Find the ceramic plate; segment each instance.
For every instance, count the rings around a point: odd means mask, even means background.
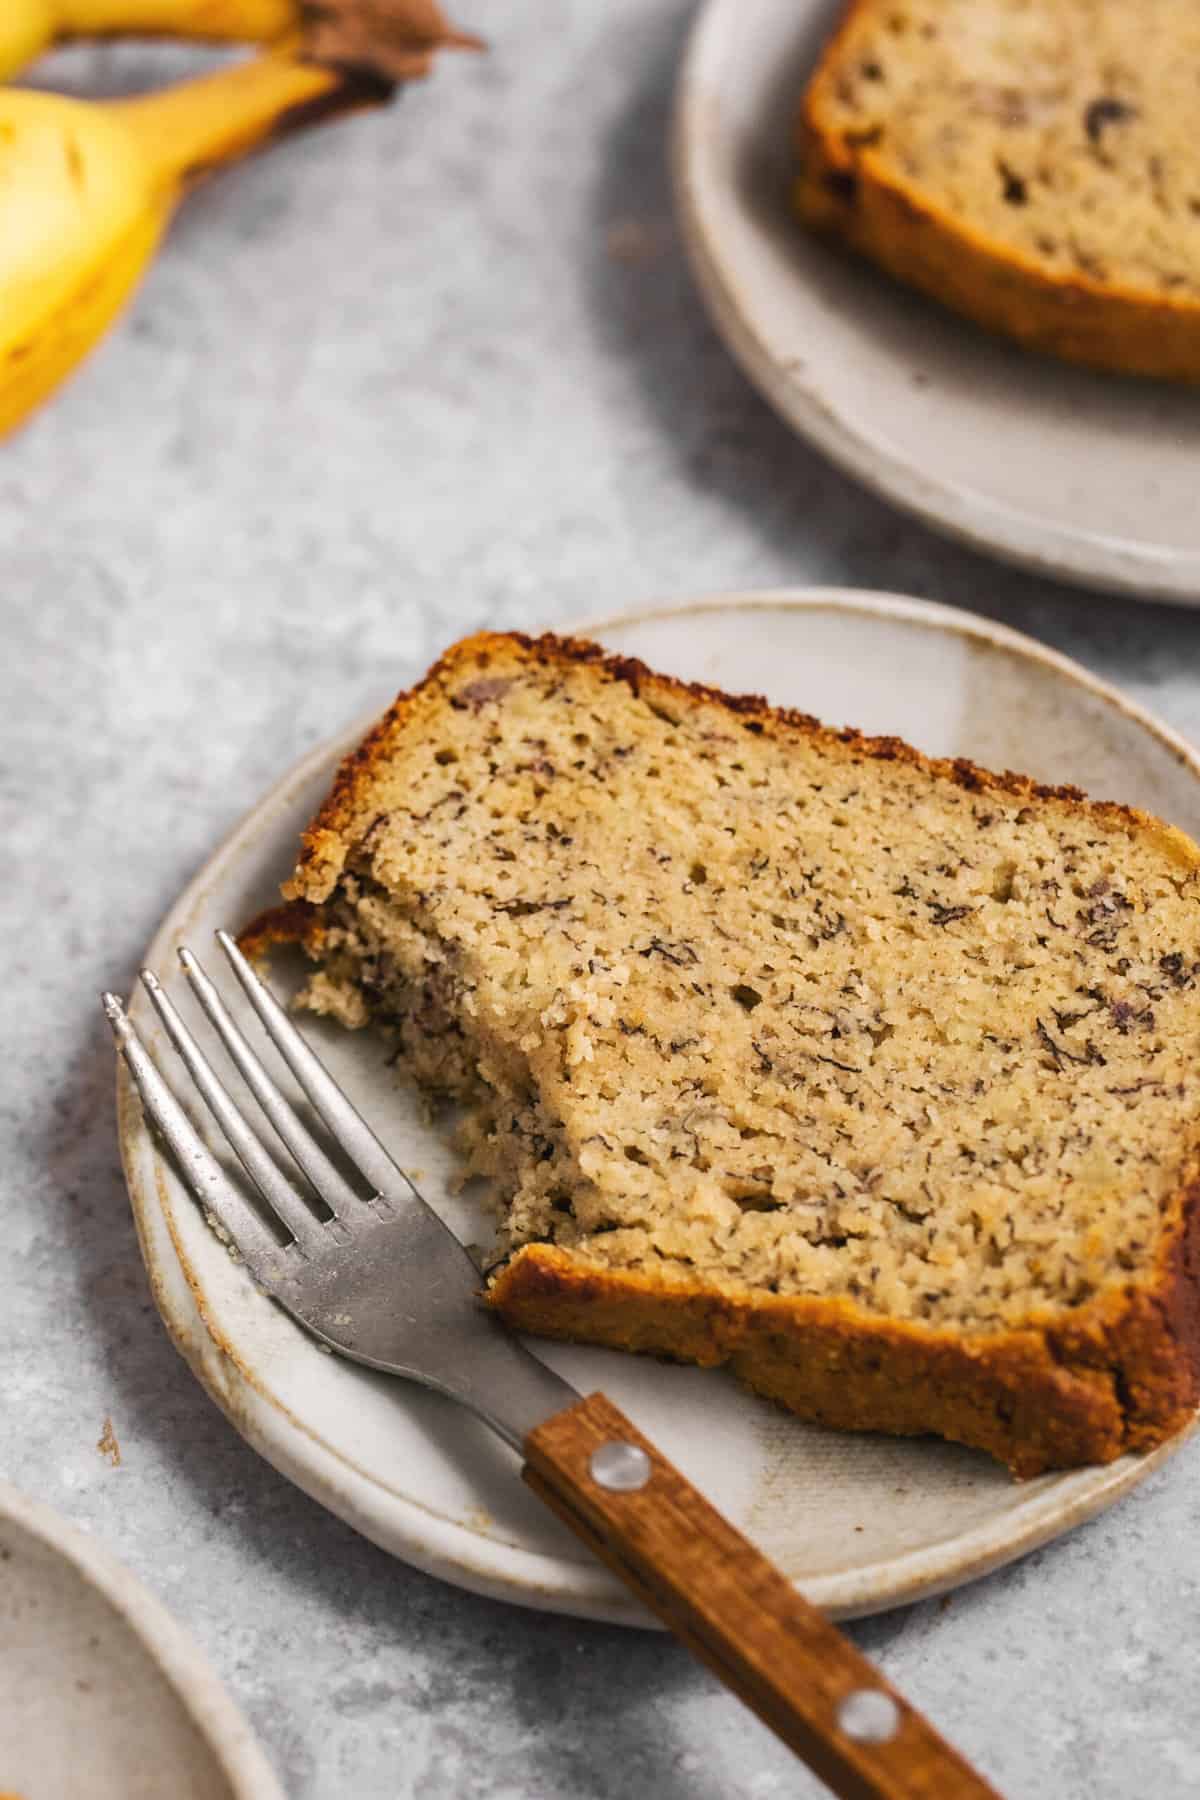
[[[0,1482],[0,1791],[13,1800],[76,1800],[85,1790],[89,1800],[156,1800],[168,1792],[174,1800],[283,1800],[283,1795],[246,1724],[191,1641],[131,1575],[88,1537],[43,1507]]]
[[[522,1486],[512,1454],[452,1403],[327,1355],[249,1283],[156,1152],[124,1075],[119,1086],[120,1132],[129,1187],[155,1298],[176,1344],[245,1438],[315,1498],[395,1554],[456,1583],[521,1603],[642,1624],[646,1617]],[[729,598],[645,612],[584,626],[609,646],[681,676],[749,692],[873,732],[902,734],[928,751],[1026,771],[1152,808],[1200,836],[1200,764],[1183,743],[1069,662],[1013,633],[933,604],[870,594],[820,590]],[[1096,1512],[1141,1479],[1162,1455],[1018,1484],[982,1456],[944,1444],[836,1434],[811,1428],[742,1392],[726,1376],[603,1351],[542,1344],[537,1352],[583,1391],[603,1387],[815,1601],[839,1616],[864,1613],[949,1587],[1015,1556]],[[364,723],[306,759],[260,803],[171,910],[146,957],[171,989],[183,989],[175,951],[183,940],[204,951],[216,926],[241,924],[272,899],[341,755],[359,740]],[[487,1242],[481,1215],[451,1193],[455,1157],[386,1069],[379,1041],[317,1022],[305,1028],[426,1195],[466,1243]],[[139,994],[130,1010],[164,1068],[171,1068],[151,1010]]]
[[[1200,508],[1195,503],[1195,473],[1200,453],[1200,402],[1195,391],[1072,369],[994,338],[809,236],[787,212],[791,123],[808,72],[838,10],[835,0],[707,0],[693,29],[679,84],[675,131],[676,198],[693,265],[719,331],[756,385],[789,422],[853,475],[930,524],[1024,565],[1067,579],[1200,605]]]

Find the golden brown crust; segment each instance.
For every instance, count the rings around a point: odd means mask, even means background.
[[[468,671],[475,675],[487,669],[501,652],[519,648],[543,668],[585,664],[633,689],[708,701],[733,714],[748,731],[798,732],[825,745],[883,761],[902,762],[975,793],[998,792],[1014,798],[1058,802],[1074,808],[1085,807],[1098,819],[1129,832],[1153,832],[1168,852],[1184,863],[1200,862],[1200,852],[1183,834],[1135,808],[1105,801],[1088,801],[1080,790],[1070,786],[1048,787],[1011,771],[997,773],[983,770],[966,758],[930,758],[898,738],[868,736],[852,728],[834,729],[799,711],[771,707],[761,695],[737,695],[656,673],[636,659],[608,655],[595,643],[545,633],[536,639],[520,633],[496,634],[484,632],[452,645],[417,685],[401,694],[388,712],[340,766],[328,797],[304,835],[297,871],[282,892],[288,900],[323,901],[342,865],[348,841],[370,819],[370,789],[376,765],[386,761],[392,742],[402,736],[412,715],[429,692]]]
[[[534,1244],[519,1250],[492,1280],[486,1298],[515,1330],[728,1368],[749,1387],[817,1425],[898,1435],[936,1434],[992,1454],[1022,1478],[1151,1448],[1188,1424],[1200,1397],[1200,1190],[1200,1180],[1186,1190],[1155,1287],[1117,1291],[1046,1327],[972,1334],[879,1317],[847,1300],[803,1296],[727,1295],[701,1283],[661,1282],[648,1274],[600,1269],[560,1248]]]
[[[319,910],[307,902],[300,900],[287,902],[261,912],[239,931],[237,941],[244,954],[253,959],[265,957],[274,947],[292,944],[303,946],[314,953],[318,950],[322,933]]]
[[[849,0],[805,93],[795,131],[801,166],[794,188],[795,209],[809,226],[869,257],[893,275],[981,325],[1065,360],[1123,373],[1200,382],[1200,301],[1098,281],[1085,274],[1054,274],[1016,246],[1000,242],[934,206],[914,182],[905,181],[871,145],[855,145],[824,116],[823,89],[860,17],[876,0]]]

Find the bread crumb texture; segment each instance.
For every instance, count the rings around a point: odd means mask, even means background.
[[[1200,377],[1200,170],[1193,125],[1200,68],[1200,10],[1185,0],[892,0],[851,0],[806,93],[800,126],[803,167],[796,203],[811,223],[855,243],[897,274],[989,324],[1069,357],[1155,374]]]
[[[351,758],[307,840],[284,917],[318,961],[303,1002],[355,1028],[376,1021],[394,1036],[398,1066],[429,1092],[464,1103],[467,1168],[491,1181],[503,1216],[492,1298],[528,1327],[734,1365],[753,1385],[826,1422],[945,1432],[991,1448],[1024,1471],[1150,1442],[1181,1423],[1195,1400],[1194,1276],[1185,1265],[1197,1160],[1196,1069],[1200,1040],[1200,870],[1190,840],[1141,814],[958,764],[932,764],[908,748],[672,682],[569,642],[483,636],[456,647]]]

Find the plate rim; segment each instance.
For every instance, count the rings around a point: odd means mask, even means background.
[[[633,1626],[658,1625],[599,1563],[556,1556],[490,1539],[385,1486],[328,1444],[280,1399],[206,1317],[202,1283],[174,1229],[162,1191],[162,1168],[122,1058],[116,1061],[118,1143],[137,1234],[154,1301],[175,1347],[236,1430],[265,1460],[312,1498],[378,1546],[424,1572],[480,1594],[527,1607]],[[1028,1484],[1028,1501],[1005,1516],[878,1562],[804,1582],[804,1592],[834,1619],[863,1616],[935,1596],[1016,1560],[1107,1508],[1177,1452],[1200,1420],[1148,1455],[1037,1478]],[[693,598],[653,601],[557,625],[560,634],[591,635],[657,618],[727,610],[829,610],[898,619],[1014,652],[1042,665],[1105,702],[1162,744],[1200,782],[1200,752],[1153,714],[1074,661],[1020,632],[956,607],[891,592],[826,585],[720,592]],[[381,710],[377,707],[306,752],[248,809],[167,909],[143,960],[152,967],[162,961],[186,915],[203,899],[265,815],[287,803],[292,792],[352,749]],[[135,996],[129,1007],[136,1019],[142,1000]]]
[[[715,329],[750,382],[792,428],[867,489],[939,533],[1023,569],[1080,586],[1097,587],[1187,608],[1200,607],[1200,552],[1181,551],[1038,520],[940,476],[931,476],[864,437],[848,419],[807,387],[804,380],[776,359],[745,300],[720,234],[710,219],[712,172],[709,69],[719,61],[714,50],[739,9],[739,0],[704,0],[688,30],[673,97],[669,149],[672,190],[688,262]]]
[[[285,1800],[284,1791],[248,1722],[196,1642],[160,1599],[97,1537],[47,1504],[0,1478],[0,1520],[11,1523],[28,1538],[69,1564],[80,1580],[96,1591],[133,1633],[175,1695],[229,1783],[233,1800]]]

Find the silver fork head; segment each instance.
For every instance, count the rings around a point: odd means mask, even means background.
[[[307,1176],[318,1202],[314,1203],[263,1144],[152,971],[142,970],[142,983],[189,1075],[240,1162],[257,1198],[257,1205],[214,1156],[161,1075],[117,995],[105,993],[102,1003],[150,1124],[170,1153],[185,1183],[261,1286],[332,1349],[360,1363],[412,1379],[463,1402],[518,1449],[535,1424],[578,1399],[576,1391],[528,1353],[478,1300],[479,1274],[460,1244],[394,1161],[226,932],[217,939],[258,1018],[338,1147],[364,1180],[360,1190],[345,1178],[267,1070],[195,956],[184,946],[179,953],[188,981],[217,1036],[294,1164]]]

